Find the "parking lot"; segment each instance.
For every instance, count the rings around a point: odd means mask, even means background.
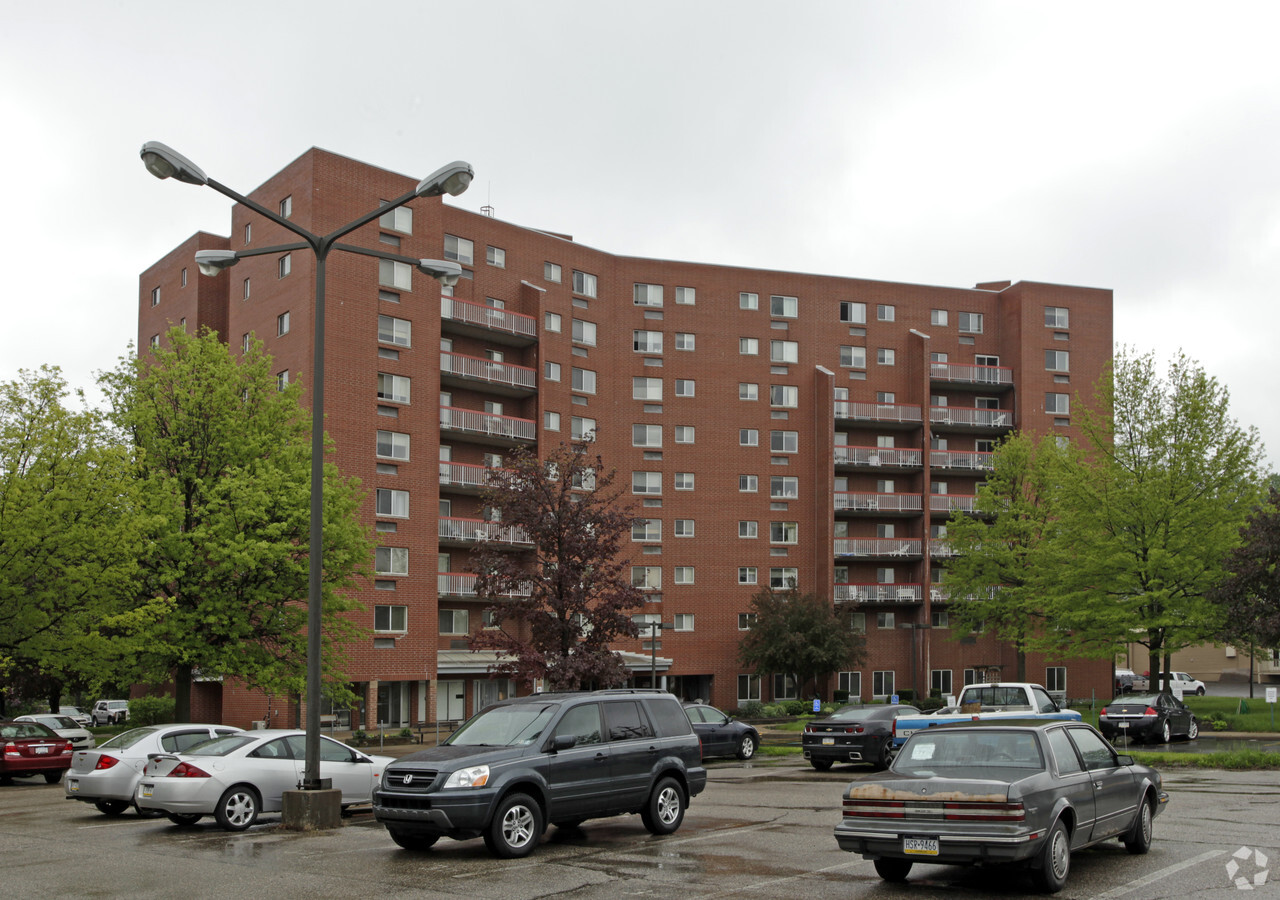
[[[588,822],[576,832],[548,831],[534,856],[503,862],[490,857],[481,841],[442,841],[431,851],[417,855],[397,849],[368,813],[352,815],[341,830],[308,834],[284,832],[276,815],[240,835],[223,832],[208,820],[183,829],[163,819],[103,818],[90,805],[65,801],[63,787],[25,779],[0,790],[0,820],[6,888],[13,895],[72,897],[352,898],[359,897],[572,898],[667,897],[1019,897],[1032,891],[1024,875],[1003,871],[917,865],[906,888],[880,882],[870,863],[838,849],[832,836],[844,784],[864,771],[850,766],[818,774],[794,761],[712,764],[712,783],[692,803],[681,830],[665,838],[650,837],[636,816]],[[1226,866],[1245,847],[1249,858],[1237,860],[1236,877],[1252,877],[1280,858],[1280,831],[1275,824],[1280,788],[1274,772],[1168,774],[1169,808],[1157,819],[1152,853],[1133,857],[1117,842],[1076,854],[1064,897],[1149,899],[1173,896],[1240,897]],[[1259,887],[1250,896],[1280,896],[1280,872]]]

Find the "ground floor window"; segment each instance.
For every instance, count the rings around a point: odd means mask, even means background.
[[[514,682],[510,679],[492,679],[475,682],[475,712],[478,712],[498,701],[507,699],[515,696]]]
[[[776,700],[783,700],[796,699],[798,695],[798,688],[795,676],[791,675],[775,674],[773,677],[773,698]]]
[[[740,706],[753,701],[760,701],[761,697],[760,675],[752,674],[739,674],[738,679],[738,702]]]
[[[1062,666],[1055,667],[1047,667],[1045,677],[1045,686],[1048,692],[1053,693],[1061,693],[1065,695],[1066,689],[1066,667]]]
[[[935,669],[931,671],[931,691],[937,692],[944,697],[951,694],[953,690],[952,674],[952,670],[948,669],[944,670]]]
[[[873,672],[873,682],[872,693],[874,699],[881,699],[892,696],[895,691],[895,672],[892,670],[879,670]]]
[[[856,671],[838,673],[838,690],[847,692],[847,698],[849,702],[854,702],[861,699],[861,673]]]

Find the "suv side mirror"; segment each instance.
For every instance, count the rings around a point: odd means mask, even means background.
[[[551,749],[554,752],[570,749],[576,745],[577,741],[577,736],[573,734],[557,734],[553,739]]]

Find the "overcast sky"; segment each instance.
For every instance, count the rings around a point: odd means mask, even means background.
[[[419,178],[455,157],[470,160],[478,174],[470,192],[450,202],[473,210],[489,202],[505,221],[574,235],[581,243],[621,254],[964,287],[997,279],[1049,281],[1114,289],[1116,342],[1168,358],[1181,348],[1229,387],[1235,418],[1262,431],[1271,467],[1280,468],[1276,306],[1280,266],[1280,3],[694,2],[286,2],[156,3],[71,0],[60,4],[8,3],[0,33],[0,113],[9,137],[2,145],[4,314],[0,330],[0,381],[45,363],[60,365],[73,385],[89,385],[136,337],[138,274],[195,230],[227,233],[229,202],[211,190],[151,178],[138,159],[143,141],[163,140],[224,183],[247,192],[313,145]]]

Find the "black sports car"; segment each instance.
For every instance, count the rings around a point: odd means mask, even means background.
[[[1175,736],[1184,736],[1189,740],[1197,739],[1199,731],[1198,722],[1188,707],[1170,694],[1126,694],[1113,700],[1102,709],[1099,718],[1099,730],[1111,741],[1123,735],[1138,742],[1153,741],[1167,743]]]
[[[891,759],[894,717],[901,715],[920,715],[920,709],[904,705],[881,705],[867,706],[849,705],[841,708],[826,719],[812,721],[806,725],[802,737],[803,755],[817,771],[827,771],[835,762],[850,763],[870,763],[877,769],[886,769]]]
[[[734,756],[743,760],[752,759],[760,745],[760,735],[755,727],[736,720],[713,707],[701,704],[685,703],[684,710],[701,742],[703,758],[722,756]]]

